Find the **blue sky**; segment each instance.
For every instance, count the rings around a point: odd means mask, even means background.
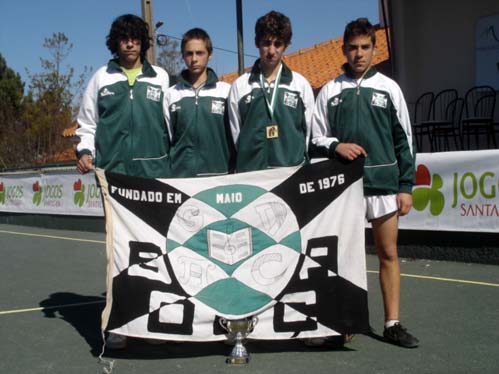
[[[105,46],[105,37],[108,33],[110,25],[117,16],[126,13],[141,15],[141,0],[87,0],[83,1],[69,0],[0,0],[0,52],[7,61],[8,66],[20,74],[28,86],[26,68],[35,73],[41,70],[40,57],[49,58],[48,51],[42,47],[45,38],[49,37],[55,32],[64,32],[73,44],[73,49],[65,64],[73,66],[80,73],[85,65],[96,69],[106,63],[110,56],[109,52]],[[253,42],[255,21],[260,16],[271,10],[281,11],[291,18],[293,29],[292,43],[287,52],[292,52],[342,35],[344,27],[347,22],[358,17],[368,17],[372,23],[379,23],[378,0],[243,0],[244,52],[253,56],[258,54]],[[160,33],[180,37],[187,30],[193,27],[203,27],[211,36],[214,46],[231,50],[237,50],[236,23],[236,0],[153,0],[153,12],[154,22],[163,21],[164,25],[159,29]],[[210,64],[219,75],[237,70],[237,55],[216,50]],[[245,56],[245,66],[252,65],[254,58]]]

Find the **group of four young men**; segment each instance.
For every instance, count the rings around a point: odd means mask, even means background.
[[[78,170],[83,173],[96,166],[119,173],[147,177],[195,177],[300,165],[308,162],[309,154],[350,160],[365,156],[364,181],[366,217],[372,224],[375,244],[380,262],[380,279],[385,311],[384,337],[387,341],[405,347],[416,347],[419,342],[399,322],[400,272],[397,250],[398,217],[408,213],[412,204],[411,192],[414,176],[414,153],[407,107],[400,89],[395,82],[378,72],[372,64],[376,44],[375,29],[366,19],[358,19],[346,25],[343,49],[347,62],[343,67],[345,73],[325,85],[320,92],[315,103],[311,86],[303,76],[289,69],[282,61],[283,53],[290,44],[292,35],[290,19],[281,13],[272,11],[258,19],[255,28],[255,43],[260,55],[250,72],[239,77],[232,85],[218,81],[216,74],[208,66],[213,50],[210,38],[204,30],[196,28],[184,33],[180,48],[187,68],[182,72],[177,84],[169,88],[169,78],[165,71],[149,64],[145,57],[150,42],[146,23],[137,16],[126,15],[116,18],[107,39],[108,47],[115,58],[94,74],[85,93],[78,118]]]

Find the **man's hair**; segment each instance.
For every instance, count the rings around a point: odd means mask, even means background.
[[[213,46],[210,37],[206,31],[200,28],[194,28],[189,30],[185,33],[183,35],[181,43],[181,51],[182,55],[184,54],[184,50],[186,45],[190,40],[195,40],[193,39],[205,41],[204,42],[209,55],[211,55],[213,50]]]
[[[149,28],[147,23],[141,18],[135,15],[129,14],[121,15],[113,21],[109,34],[106,39],[106,45],[114,57],[118,57],[119,46],[121,41],[128,38],[140,40],[141,46],[141,51],[140,55],[142,60],[144,60],[147,51],[150,47],[151,40],[149,34]]]
[[[376,44],[376,38],[375,29],[373,25],[372,25],[367,18],[359,18],[354,20],[347,24],[345,28],[343,39],[343,44],[346,45],[352,39],[359,36],[365,36],[370,37],[374,47]]]
[[[292,33],[292,29],[290,19],[282,13],[274,11],[270,11],[270,12],[266,14],[258,19],[255,25],[255,43],[257,47],[263,39],[268,37],[275,38],[284,42],[285,46],[287,46],[291,43]]]

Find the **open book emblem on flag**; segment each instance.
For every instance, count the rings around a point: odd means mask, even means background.
[[[228,234],[213,230],[207,230],[208,242],[209,256],[217,260],[227,264],[232,265],[252,255],[252,249],[251,228],[246,228],[233,232],[232,234]]]

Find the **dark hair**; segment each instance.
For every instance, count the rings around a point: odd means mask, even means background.
[[[273,37],[277,39],[282,40],[287,47],[291,43],[292,33],[292,29],[290,19],[282,13],[274,11],[270,11],[270,12],[266,14],[258,19],[255,25],[255,43],[257,47],[264,38],[269,37]]]
[[[376,38],[375,29],[373,25],[369,21],[367,18],[359,18],[354,20],[347,24],[345,28],[343,39],[343,44],[345,45],[352,39],[359,36],[366,36],[370,37],[374,47],[376,44]]]
[[[113,21],[109,34],[106,39],[106,45],[114,57],[118,57],[119,45],[122,40],[130,38],[140,40],[141,44],[141,59],[144,60],[147,51],[150,47],[151,40],[149,34],[149,28],[147,23],[141,18],[135,15],[129,14],[121,15]]]
[[[207,50],[209,55],[211,55],[213,50],[213,48],[211,40],[207,32],[204,30],[200,28],[194,28],[189,30],[185,33],[183,35],[181,43],[181,52],[183,56],[185,45],[191,40],[196,39],[204,41]]]

